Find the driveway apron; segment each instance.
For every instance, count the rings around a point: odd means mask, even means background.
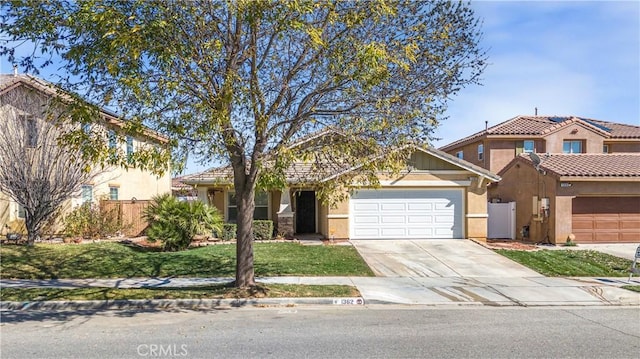
[[[531,277],[542,277],[542,275],[524,266],[510,260],[470,240],[452,239],[445,239],[441,240],[352,240],[353,245],[378,277],[518,277],[522,278]]]

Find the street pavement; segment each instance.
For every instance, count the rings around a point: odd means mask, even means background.
[[[376,273],[377,277],[273,277],[257,278],[258,282],[268,284],[272,283],[322,285],[345,285],[356,286],[362,297],[345,300],[338,298],[303,298],[220,300],[188,300],[68,302],[28,302],[24,303],[0,302],[0,310],[54,309],[69,308],[79,309],[104,308],[122,309],[129,307],[140,308],[154,306],[158,308],[186,307],[191,308],[214,308],[223,306],[328,304],[332,305],[387,304],[445,306],[640,306],[640,294],[619,287],[627,284],[640,285],[639,277],[629,278],[559,278],[545,277],[474,242],[465,240],[448,240],[444,241],[353,241],[353,245]],[[108,279],[0,280],[0,288],[27,287],[71,288],[86,287],[135,288],[144,287],[152,288],[197,286],[231,282],[233,278],[122,278]]]

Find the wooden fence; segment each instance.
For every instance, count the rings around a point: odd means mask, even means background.
[[[148,225],[147,221],[144,218],[144,211],[149,205],[151,201],[147,200],[102,200],[100,207],[101,211],[106,212],[112,211],[117,214],[117,218],[123,225],[123,231],[125,235],[132,237],[141,236]]]

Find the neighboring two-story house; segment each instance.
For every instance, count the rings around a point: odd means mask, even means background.
[[[564,243],[568,238],[580,242],[640,242],[640,126],[609,122],[572,116],[519,116],[442,147],[439,149],[496,173],[502,177],[501,181],[489,186],[488,197],[492,202],[516,202],[515,229],[518,238],[535,242]]]
[[[171,192],[171,178],[169,172],[160,177],[152,173],[135,168],[107,167],[94,179],[89,183],[83,184],[80,193],[75,197],[69,200],[67,207],[69,209],[88,201],[97,201],[102,199],[117,200],[148,200],[159,194]],[[109,137],[111,133],[121,131],[124,123],[118,116],[109,111],[102,109],[100,113],[101,118],[87,127],[92,133],[107,136],[110,147],[121,147],[121,153],[131,154],[143,147],[162,145],[168,142],[166,138],[148,129],[143,131],[142,135],[135,137],[128,136],[123,142],[115,141],[115,136]],[[26,98],[33,96],[55,97],[60,95],[52,84],[37,78],[27,75],[10,74],[12,75],[0,75],[0,97],[15,95]],[[0,193],[0,228],[4,228],[6,224],[24,219],[24,212],[17,203],[4,194]],[[45,119],[34,119],[39,122]],[[12,106],[8,102],[5,106]],[[24,112],[26,109],[18,109]],[[3,107],[3,111],[8,109]]]

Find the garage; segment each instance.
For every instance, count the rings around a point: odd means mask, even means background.
[[[576,242],[583,243],[631,242],[636,242],[640,241],[640,197],[577,197],[572,200],[572,229],[573,233],[576,237]]]
[[[350,214],[350,238],[355,239],[430,239],[463,238],[463,216],[464,210],[462,189],[380,189],[376,190],[359,190],[351,196],[349,204]]]

